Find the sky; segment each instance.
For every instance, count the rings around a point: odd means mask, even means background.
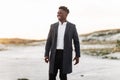
[[[77,27],[78,34],[84,34],[89,33],[95,31],[109,29],[113,29],[120,28],[120,0],[0,0],[0,38],[20,38],[39,39],[46,39],[48,34],[49,30],[51,24],[57,22],[58,20],[56,14],[57,16],[58,7],[61,6],[66,6],[69,8],[70,12],[70,13],[67,18],[68,21],[73,23],[76,24],[76,29]]]

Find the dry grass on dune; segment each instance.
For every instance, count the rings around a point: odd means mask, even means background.
[[[111,33],[111,30],[113,34],[118,33],[120,32],[120,29],[111,29],[107,30],[102,30],[91,32],[86,34],[82,34],[78,36],[84,36],[85,37],[95,33],[99,33],[99,34],[107,32]]]
[[[80,43],[85,45],[86,44],[92,44],[90,45],[97,44],[117,44],[117,42],[115,41],[101,41],[93,40],[89,41],[85,40],[87,41],[84,40]]]
[[[9,44],[13,44],[17,45],[22,44],[27,44],[35,42],[40,42],[45,40],[36,40],[26,39],[14,38],[0,38],[0,44],[5,44],[5,45]]]
[[[81,52],[86,54],[91,55],[97,56],[111,54],[109,53],[113,52],[113,49],[115,48],[98,48],[96,49],[81,49]]]

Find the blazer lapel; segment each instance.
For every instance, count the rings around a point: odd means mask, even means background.
[[[57,38],[58,31],[58,27],[59,23],[57,22],[54,27],[55,27],[55,37]]]
[[[55,47],[57,43],[57,39],[58,31],[58,27],[59,23],[58,22],[54,25],[55,29],[55,36],[54,34],[55,41],[54,39],[55,43]]]
[[[65,32],[64,37],[64,41],[66,37],[69,30],[69,22],[67,22]]]

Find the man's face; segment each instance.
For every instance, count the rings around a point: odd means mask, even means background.
[[[62,21],[66,20],[67,14],[67,12],[63,11],[65,10],[59,9],[57,15],[58,20]]]

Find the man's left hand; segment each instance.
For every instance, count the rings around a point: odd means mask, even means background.
[[[76,57],[72,60],[76,62],[75,63],[74,65],[78,64],[79,62],[79,57]]]

